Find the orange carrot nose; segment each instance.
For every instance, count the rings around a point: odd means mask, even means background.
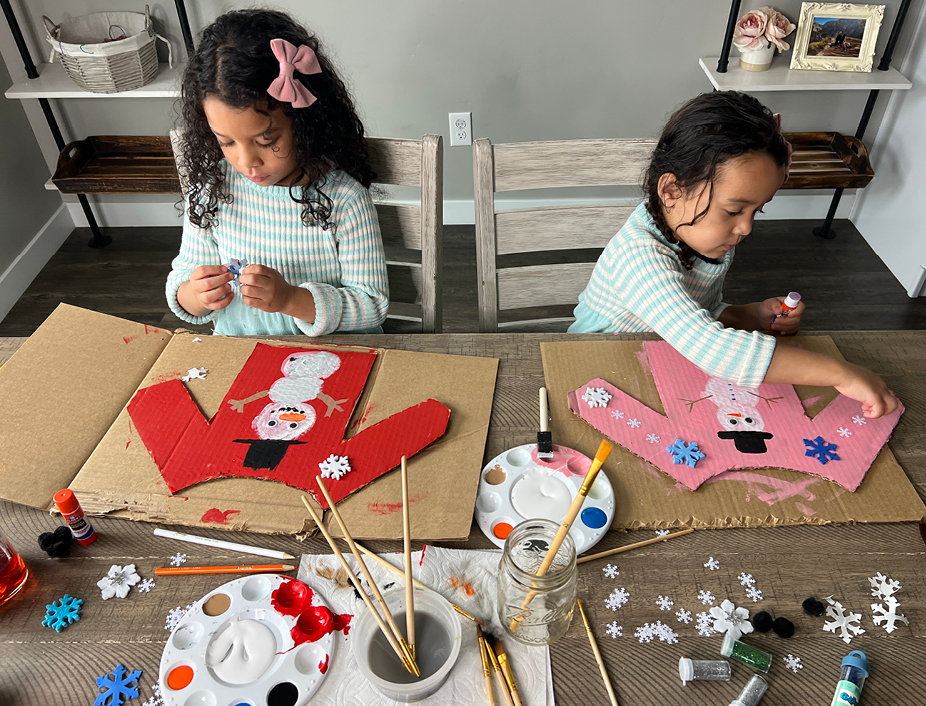
[[[738,413],[728,413],[728,416],[741,418],[742,416],[742,414]]]
[[[284,413],[286,414],[281,414],[279,418],[284,421],[294,422],[298,422],[302,421],[306,418],[304,414],[296,413]]]

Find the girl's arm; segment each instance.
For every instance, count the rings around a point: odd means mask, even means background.
[[[209,231],[193,226],[185,215],[180,251],[172,262],[172,269],[166,281],[166,296],[169,307],[179,318],[190,323],[201,324],[213,319],[217,310],[225,307],[231,300],[230,286],[224,299],[227,283],[233,278],[221,264],[217,246]]]

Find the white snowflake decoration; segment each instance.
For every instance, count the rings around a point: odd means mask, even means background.
[[[646,642],[652,642],[653,638],[657,638],[661,641],[670,644],[678,644],[678,634],[669,626],[657,620],[655,623],[646,623],[635,631],[635,635],[641,643]]]
[[[743,587],[750,586],[754,586],[756,582],[752,575],[743,572],[737,577]]]
[[[187,375],[182,376],[181,379],[184,382],[189,382],[194,379],[206,380],[207,368],[196,367],[198,368],[192,368],[187,371]]]
[[[165,629],[172,633],[188,611],[192,608],[192,604],[188,604],[185,608],[179,606],[170,610],[165,621]]]
[[[650,623],[647,623],[636,629],[634,634],[638,639],[641,644],[651,642],[655,637],[655,632]]]
[[[630,595],[623,586],[620,588],[614,590],[605,601],[606,607],[614,611],[616,611],[628,602]]]
[[[882,604],[871,604],[871,608],[873,612],[872,619],[873,623],[879,626],[885,622],[884,629],[889,633],[893,632],[897,627],[896,622],[899,621],[909,626],[909,621],[904,615],[897,612],[899,603],[895,597],[891,596],[885,599],[887,607]]]
[[[698,594],[698,599],[701,601],[703,605],[713,605],[717,599],[712,592],[708,590],[701,590]]]
[[[97,582],[97,586],[102,590],[102,599],[106,600],[113,597],[125,598],[131,588],[141,580],[135,569],[135,565],[131,564],[124,567],[116,565],[112,565],[106,576]]]
[[[638,419],[634,418],[627,421],[627,425],[632,427],[633,428],[639,428],[641,424],[641,423]]]
[[[681,609],[676,612],[676,617],[679,622],[686,624],[692,623],[692,613],[685,609]]]
[[[616,578],[619,574],[618,567],[611,564],[609,564],[602,568],[605,577],[612,579]]]
[[[893,595],[902,588],[901,584],[897,581],[878,572],[875,577],[870,577],[868,580],[871,585],[871,596],[884,600]]]
[[[750,586],[746,591],[747,597],[751,599],[754,603],[764,599],[763,598],[763,592],[759,589],[754,586]]]
[[[623,418],[624,417],[624,413],[622,411],[618,410],[612,410],[611,415],[614,419],[619,420]]]
[[[141,581],[137,588],[138,591],[146,593],[150,592],[155,585],[154,579],[146,578]]]
[[[347,456],[339,456],[332,454],[324,461],[319,463],[322,478],[330,478],[336,480],[340,480],[344,475],[352,470]]]
[[[714,619],[713,627],[716,632],[732,634],[733,639],[738,640],[742,634],[747,634],[753,632],[753,625],[748,621],[749,613],[747,609],[735,606],[731,600],[724,600],[720,606],[714,606],[709,610]]]
[[[790,670],[796,674],[799,670],[803,668],[803,665],[800,657],[795,656],[791,654],[789,654],[785,657],[783,659],[785,663],[785,668]]]
[[[669,535],[671,533],[670,530],[662,529],[664,530],[656,530],[656,535],[660,537],[665,537]]]
[[[170,557],[170,565],[173,566],[178,567],[187,561],[187,555],[183,553],[178,553]]]
[[[704,565],[705,568],[709,568],[712,571],[718,570],[721,564],[711,556],[707,562]]]
[[[163,695],[162,697],[161,687],[159,682],[155,682],[152,687],[153,694],[147,701],[143,702],[141,706],[164,706]]]
[[[696,617],[696,628],[701,636],[709,636],[714,634],[713,619],[709,613],[705,612],[699,612]]]
[[[623,636],[623,628],[615,621],[606,626],[606,633],[614,639]]]
[[[852,433],[848,429],[844,427],[841,427],[837,429],[837,433],[842,437],[846,438],[851,437]]]
[[[852,421],[856,424],[861,425],[859,426],[867,424],[867,420],[862,416],[861,415],[857,415],[852,417]]]
[[[598,388],[588,387],[582,397],[591,408],[600,407],[606,407],[613,396],[603,388]]]
[[[823,629],[836,634],[836,630],[840,630],[840,637],[846,644],[850,644],[852,638],[866,631],[860,627],[859,622],[861,618],[861,614],[849,612],[847,613],[842,604],[836,601],[830,596],[825,599],[830,604],[826,609],[826,617],[833,618],[833,622],[825,622]]]
[[[674,602],[667,596],[659,595],[656,601],[656,605],[663,611],[668,611],[674,606]]]
[[[659,442],[660,441],[660,437],[655,434],[651,433],[647,435],[646,439],[649,443],[654,444]]]

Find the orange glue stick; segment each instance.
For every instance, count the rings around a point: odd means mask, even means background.
[[[780,317],[788,317],[790,312],[796,309],[797,306],[801,299],[801,295],[796,292],[790,292],[783,302],[782,305],[782,313],[773,318],[773,322]]]
[[[98,535],[86,518],[84,512],[74,494],[70,489],[64,489],[55,494],[54,501],[76,540],[82,545],[89,545],[96,541]]]

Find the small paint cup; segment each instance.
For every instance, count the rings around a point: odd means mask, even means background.
[[[366,610],[360,614],[352,626],[350,638],[351,652],[363,676],[383,695],[402,703],[416,702],[431,696],[443,686],[459,656],[462,634],[459,617],[447,600],[435,592],[416,588],[414,595],[414,608],[416,617],[425,613],[447,632],[449,647],[445,661],[438,669],[428,676],[403,683],[386,679],[374,672],[370,662],[370,651],[373,640],[381,631],[370,611]],[[405,635],[405,588],[383,592],[383,597],[401,632]],[[429,645],[419,642],[416,648],[419,658],[419,663],[423,662],[422,652],[430,649]]]

